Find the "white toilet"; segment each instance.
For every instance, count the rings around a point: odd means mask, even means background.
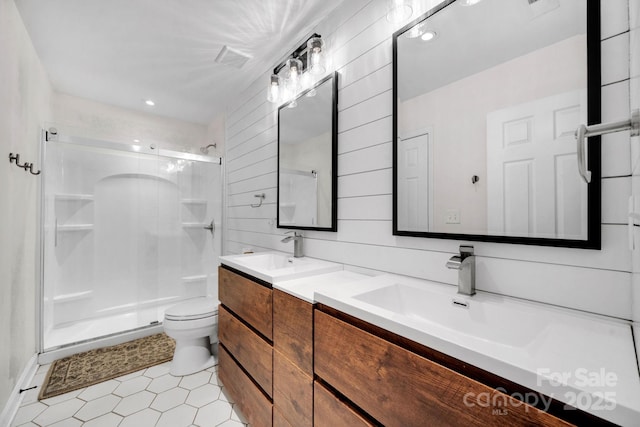
[[[170,366],[170,374],[176,376],[185,376],[208,368],[216,364],[211,352],[211,345],[218,342],[218,300],[212,297],[199,297],[186,300],[166,310],[163,324],[165,333],[176,341],[176,346],[173,359]]]

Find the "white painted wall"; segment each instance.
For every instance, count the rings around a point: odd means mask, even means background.
[[[122,108],[83,98],[57,92],[54,92],[52,107],[54,113],[52,124],[57,127],[59,132],[77,136],[87,137],[123,143],[134,144],[133,139],[139,139],[141,144],[149,145],[153,143],[160,148],[192,152],[200,154],[199,147],[208,144],[207,133],[209,128],[203,124],[192,123],[156,115],[151,107],[147,113]]]
[[[402,25],[393,26],[385,20],[386,2],[379,0],[349,0],[315,29],[326,38],[335,69],[340,72],[339,85],[338,232],[305,232],[305,252],[310,256],[344,263],[349,266],[369,268],[452,284],[457,284],[457,272],[445,268],[446,260],[458,251],[461,241],[392,236],[392,55],[391,34]],[[473,242],[477,256],[477,286],[481,290],[628,319],[632,317],[632,262],[628,244],[626,220],[627,198],[631,194],[630,141],[628,133],[603,136],[603,196],[602,251]],[[242,93],[228,110],[226,151],[228,202],[226,232],[226,253],[237,253],[246,247],[262,250],[292,251],[291,244],[280,243],[284,230],[275,229],[277,150],[277,106],[265,102],[265,89],[270,70],[265,70],[264,75]],[[618,47],[628,38],[629,22],[627,0],[609,0],[603,3],[603,121],[628,117],[629,101],[628,49]],[[264,192],[268,196],[260,209],[249,208],[256,192]],[[439,2],[432,0],[415,4],[414,18]],[[283,54],[297,45],[283,46]]]
[[[20,162],[32,162],[39,169],[39,141],[41,124],[50,119],[50,102],[51,90],[47,76],[41,65],[18,13],[13,0],[0,0],[0,130],[0,150],[2,154],[0,165],[1,194],[0,203],[0,408],[4,408],[9,400],[15,398],[11,393],[19,377],[36,351],[36,294],[39,266],[37,223],[38,213],[38,188],[40,177],[33,176],[8,162],[9,153],[20,153]]]

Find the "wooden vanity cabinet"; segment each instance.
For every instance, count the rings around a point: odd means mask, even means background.
[[[314,383],[314,427],[333,427],[338,426],[361,427],[373,427],[375,425],[353,409],[346,403],[318,382]]]
[[[313,421],[313,304],[276,289],[273,293],[273,345],[274,349],[273,382],[274,425],[302,427],[312,427]]]
[[[358,408],[381,424],[390,427],[431,426],[488,426],[493,425],[526,426],[538,425],[553,426],[567,426],[571,424],[444,366],[332,315],[316,310],[314,317],[314,369],[317,379],[323,381]],[[315,426],[325,426],[334,424],[339,402],[319,393],[316,383],[316,393]]]
[[[253,280],[222,265],[219,269],[219,297],[221,304],[219,308],[219,376],[220,380],[251,425],[258,426],[272,426],[273,422],[273,312],[272,305],[273,291],[269,284]]]

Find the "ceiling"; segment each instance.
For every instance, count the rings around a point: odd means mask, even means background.
[[[576,35],[586,33],[586,2],[571,0],[538,0],[531,4],[526,0],[484,0],[474,6],[462,6],[458,1],[425,20],[427,28],[437,33],[437,38],[430,42],[407,38],[405,33],[398,38],[398,60],[399,64],[398,97],[404,101],[492,67],[509,60]]]
[[[99,0],[15,0],[31,39],[55,90],[61,92],[121,107],[148,112],[191,122],[206,124],[224,112],[227,105],[256,79],[273,67],[300,43],[323,18],[344,0]],[[225,45],[251,57],[240,69],[214,61]],[[144,104],[148,98],[157,104],[152,108]]]

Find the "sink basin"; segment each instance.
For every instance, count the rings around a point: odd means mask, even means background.
[[[341,270],[343,265],[307,257],[295,258],[288,254],[276,252],[261,252],[259,253],[238,255],[220,256],[220,262],[225,265],[238,270],[270,283],[274,283],[282,281],[302,278],[318,274],[323,274]]]
[[[628,322],[605,318],[562,308],[481,292],[471,297],[457,294],[457,287],[408,277],[389,274],[355,282],[345,287],[324,289],[314,294],[315,301],[333,308],[465,362],[572,405],[576,405],[575,396],[581,396],[591,403],[597,399],[615,410],[597,411],[596,415],[623,425],[636,425],[640,410],[640,383],[633,337]],[[615,374],[616,381],[604,381],[604,374]],[[592,407],[587,403],[579,408],[591,412]],[[597,381],[586,381],[586,373]]]
[[[484,298],[480,294],[473,297],[458,295],[453,287],[437,285],[433,286],[418,286],[408,283],[396,282],[370,291],[354,295],[353,299],[372,305],[387,311],[397,318],[404,318],[433,325],[444,331],[448,331],[466,335],[471,339],[483,338],[493,342],[512,347],[522,347],[534,342],[543,333],[549,324],[549,318],[539,318],[526,311],[518,310],[514,307]],[[517,317],[519,322],[509,322],[504,320]]]
[[[263,254],[256,254],[252,256],[247,256],[242,258],[242,262],[251,268],[263,270],[275,270],[285,268],[293,265],[294,261],[294,258],[283,254],[269,253],[265,253]]]

